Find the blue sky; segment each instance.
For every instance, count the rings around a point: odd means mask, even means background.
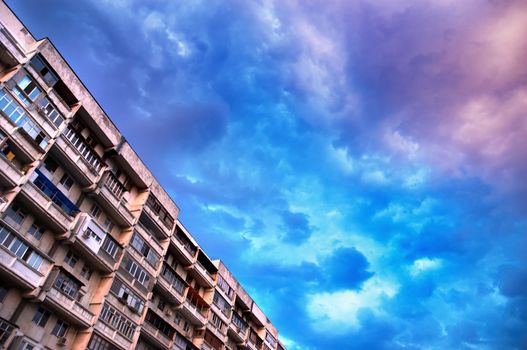
[[[526,62],[527,3],[519,0],[452,0],[216,1],[121,0],[109,1],[9,1],[10,5],[38,38],[48,35],[181,208],[182,221],[212,257],[221,257],[278,327],[289,350],[368,349],[527,349],[527,266],[526,262],[527,166],[527,77]]]

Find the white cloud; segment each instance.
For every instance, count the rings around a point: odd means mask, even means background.
[[[436,258],[432,259],[426,258],[422,258],[414,261],[412,265],[409,267],[409,271],[412,276],[416,277],[423,274],[424,273],[441,268],[442,264],[443,263],[441,259]]]
[[[359,315],[360,311],[368,310],[375,315],[380,315],[384,313],[382,306],[383,300],[391,298],[397,294],[398,286],[394,283],[384,280],[379,277],[374,277],[364,283],[363,289],[358,291],[352,290],[339,291],[331,293],[318,293],[310,295],[307,307],[307,311],[312,323],[312,327],[316,332],[336,331],[344,333],[352,329],[360,328],[360,322]]]

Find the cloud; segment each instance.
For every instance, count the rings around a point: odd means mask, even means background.
[[[331,331],[334,333],[344,333],[348,331],[352,328],[360,327],[360,323],[361,315],[366,312],[377,313],[382,314],[382,305],[383,299],[388,299],[394,296],[397,292],[398,286],[373,278],[366,282],[360,291],[348,290],[313,294],[308,297],[307,311],[312,323],[312,329],[318,332],[324,332]]]
[[[9,2],[37,37],[49,35],[114,121],[181,207],[181,220],[212,257],[222,257],[284,335],[292,350],[349,349],[516,349],[527,347],[525,272],[527,167],[525,148],[526,73],[526,5],[524,1],[445,0],[413,1],[292,1],[146,2],[132,1],[78,2]]]

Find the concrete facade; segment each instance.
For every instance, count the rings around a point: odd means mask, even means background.
[[[48,39],[36,40],[2,1],[0,10],[0,349],[162,349],[269,350],[285,349],[278,339],[278,332],[262,311],[220,260],[211,260],[178,219],[179,208],[147,168],[96,101]]]

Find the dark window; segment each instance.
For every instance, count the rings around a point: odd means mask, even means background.
[[[69,191],[74,183],[73,179],[67,174],[64,174],[60,180],[59,182]]]
[[[67,323],[61,320],[57,320],[57,322],[54,327],[51,333],[56,336],[59,337],[63,337],[67,333],[69,326]]]
[[[32,320],[35,324],[41,327],[45,327],[46,324],[50,316],[51,315],[49,311],[41,307],[39,307]]]
[[[45,169],[49,171],[50,173],[54,173],[57,169],[58,167],[58,163],[52,158],[48,156],[45,161],[44,164]]]
[[[34,223],[33,223],[30,228],[29,227],[28,234],[29,234],[38,240],[40,240],[42,237],[45,231],[45,228]]]
[[[92,350],[118,350],[118,348],[114,346],[96,334],[93,334],[87,349]]]
[[[49,86],[53,86],[58,80],[58,77],[51,71],[49,67],[39,55],[36,55],[31,59],[30,64],[40,75],[43,79]]]

